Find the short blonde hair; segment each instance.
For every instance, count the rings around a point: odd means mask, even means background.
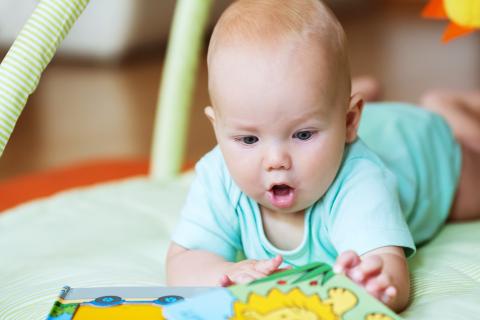
[[[243,43],[271,43],[280,42],[286,39],[317,44],[326,49],[329,58],[333,59],[334,69],[339,71],[349,95],[351,85],[346,38],[343,28],[335,16],[325,4],[319,0],[237,0],[229,6],[221,16],[214,29],[209,46],[207,60],[209,66],[211,65],[218,49],[225,45]]]

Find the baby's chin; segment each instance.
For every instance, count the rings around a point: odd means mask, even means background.
[[[305,213],[305,210],[310,206],[308,205],[303,205],[299,203],[296,203],[290,207],[282,208],[277,207],[273,205],[267,200],[262,200],[261,202],[257,201],[263,213],[267,213],[284,214],[286,215],[291,214],[300,214]]]

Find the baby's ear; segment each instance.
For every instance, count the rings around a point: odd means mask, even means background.
[[[357,137],[357,132],[359,125],[364,104],[363,98],[360,93],[356,93],[351,96],[350,101],[349,107],[347,111],[346,118],[346,142],[351,143],[355,141]]]
[[[208,106],[204,108],[204,112],[205,114],[212,124],[213,126],[215,123],[215,113],[212,107],[210,106]]]

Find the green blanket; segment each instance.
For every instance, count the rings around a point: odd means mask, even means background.
[[[66,192],[47,199],[32,202],[8,211],[0,216],[0,319],[44,319],[61,287],[67,284],[74,287],[103,286],[164,285],[164,260],[169,241],[169,237],[186,194],[192,175],[187,175],[171,183],[161,184],[145,178],[138,178]],[[473,319],[480,314],[480,258],[478,247],[480,243],[480,222],[446,226],[432,242],[420,249],[411,261],[413,301],[408,310],[401,315],[408,319]]]

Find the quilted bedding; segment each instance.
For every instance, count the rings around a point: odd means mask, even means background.
[[[67,284],[74,287],[164,285],[164,260],[169,240],[169,236],[193,175],[188,174],[175,181],[163,185],[146,178],[135,178],[93,187],[73,190],[17,207],[0,215],[0,319],[44,319],[61,287]],[[433,241],[421,248],[411,260],[413,298],[410,307],[401,315],[407,319],[476,319],[480,313],[480,226],[479,222],[446,226]]]

